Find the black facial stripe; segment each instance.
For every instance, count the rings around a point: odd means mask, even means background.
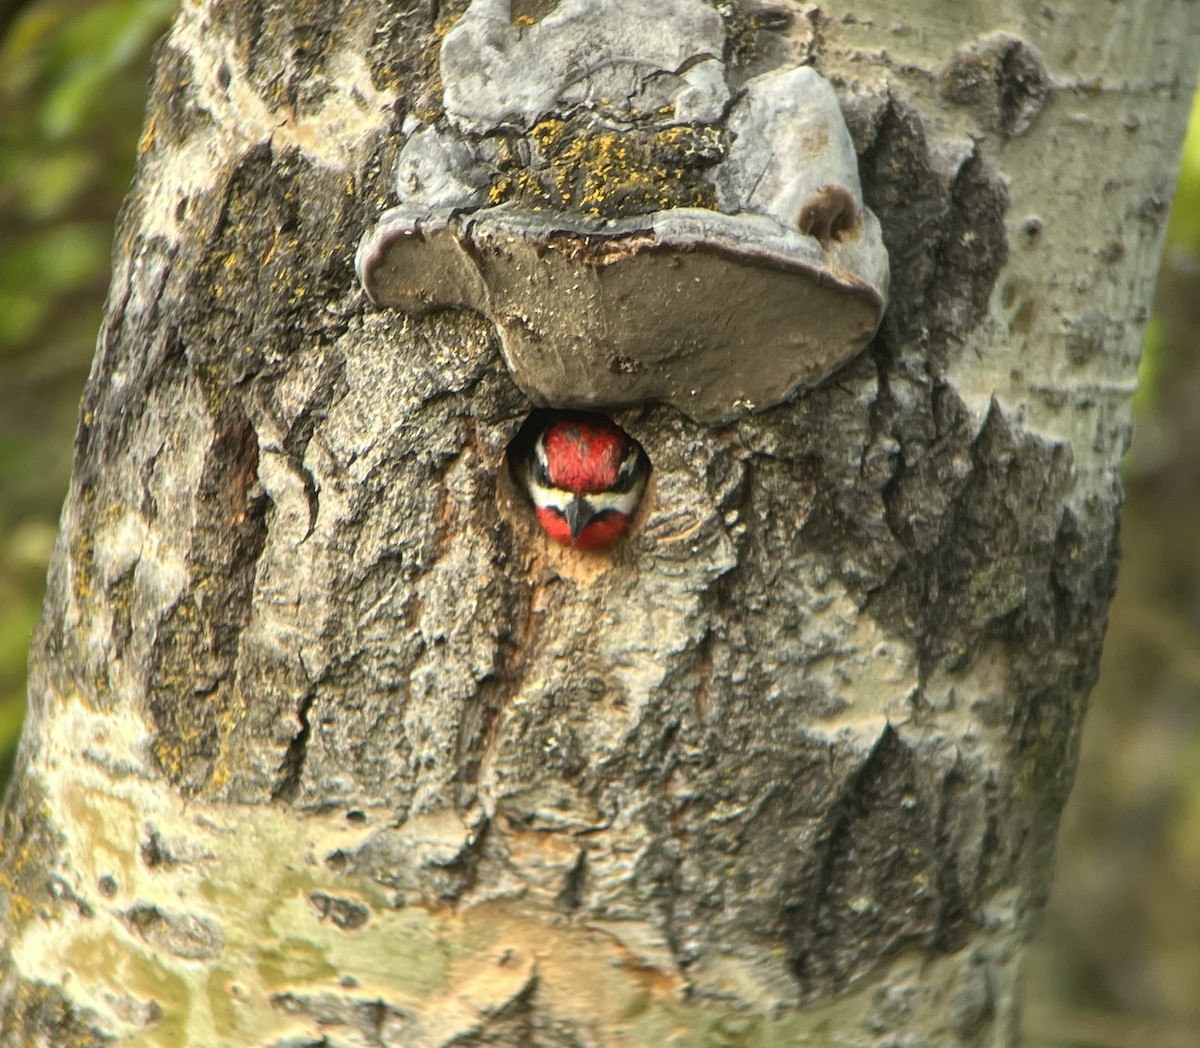
[[[632,448],[623,461],[619,469],[617,477],[610,490],[614,492],[621,493],[631,490],[638,478],[639,455],[636,448]]]
[[[585,528],[598,521],[605,520],[614,515],[617,515],[622,511],[609,507],[593,512],[586,522]]]
[[[551,483],[549,475],[548,464],[543,439],[540,435],[534,446],[533,469],[535,479],[540,483],[547,486]]]

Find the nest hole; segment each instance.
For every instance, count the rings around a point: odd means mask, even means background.
[[[603,551],[624,544],[645,520],[652,464],[643,446],[609,415],[589,411],[543,408],[532,410],[505,449],[503,479],[499,493],[505,501],[517,501],[535,526],[561,547],[580,552]],[[538,441],[552,426],[558,429],[557,447],[580,455],[579,459],[564,468],[563,462],[537,456]],[[582,507],[585,511],[582,520],[576,520],[575,512]],[[577,497],[581,506],[569,507]]]

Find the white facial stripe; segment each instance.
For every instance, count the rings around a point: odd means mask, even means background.
[[[531,471],[528,477],[528,485],[531,498],[535,505],[540,508],[553,508],[565,513],[566,507],[575,495],[571,492],[560,488],[544,485],[539,482],[535,474]]]
[[[624,492],[604,492],[588,494],[584,497],[595,513],[599,514],[609,510],[629,515],[635,511],[639,502],[645,485],[639,482],[631,490]]]
[[[582,496],[596,514],[608,511],[612,511],[630,515],[636,510],[645,486],[643,482],[635,485],[629,492],[608,492],[592,493]],[[568,505],[576,495],[571,491],[542,484],[531,474],[528,480],[529,492],[536,507],[543,508],[553,508],[564,514]]]

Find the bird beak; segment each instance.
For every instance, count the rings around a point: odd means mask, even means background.
[[[570,529],[572,544],[574,545],[580,534],[596,515],[590,504],[577,494],[567,505],[564,515]]]

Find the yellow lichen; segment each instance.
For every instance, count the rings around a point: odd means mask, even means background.
[[[701,173],[720,153],[716,130],[683,125],[631,130],[579,126],[579,122],[553,117],[540,122],[529,132],[537,152],[537,163],[522,166],[512,149],[503,143],[498,151],[499,176],[490,187],[489,200],[493,205],[513,201],[534,210],[545,207],[580,211],[599,217],[644,213],[673,207],[716,207],[715,191]]]
[[[140,139],[137,147],[139,156],[143,156],[150,151],[154,144],[156,139],[155,131],[157,118],[157,114],[152,112],[148,117],[145,129]]]

